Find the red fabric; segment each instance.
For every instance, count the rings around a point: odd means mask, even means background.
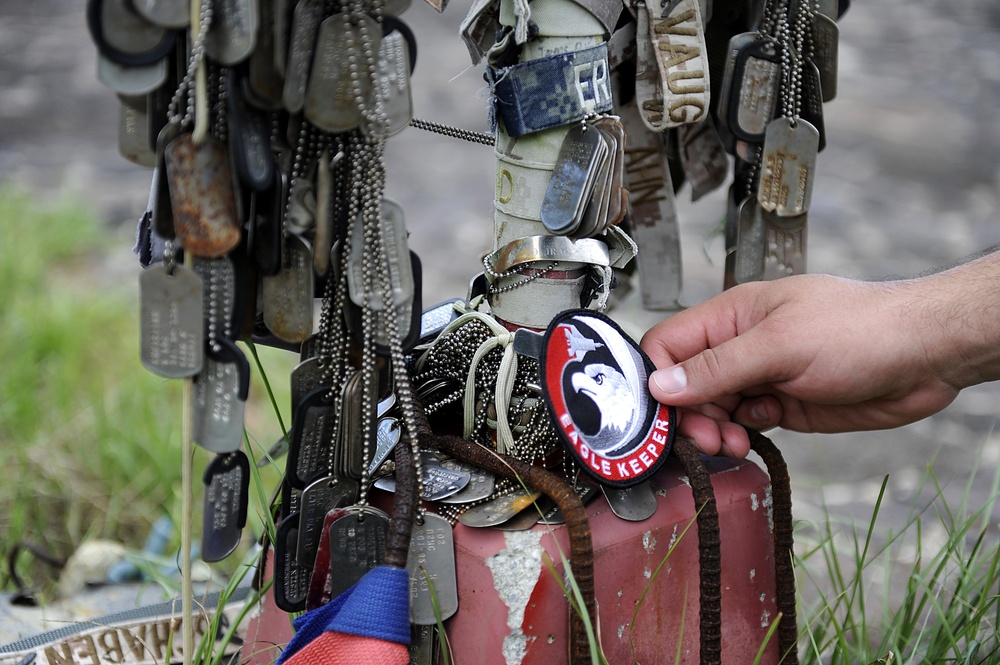
[[[407,665],[410,660],[408,648],[400,643],[334,632],[325,632],[286,661],[285,665]]]

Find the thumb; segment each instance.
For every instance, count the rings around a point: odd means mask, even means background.
[[[655,370],[650,377],[649,388],[657,402],[677,406],[693,406],[711,403],[727,396],[736,394],[749,387],[775,379],[768,374],[762,353],[754,353],[749,335],[734,338],[714,348],[707,349],[678,364]]]

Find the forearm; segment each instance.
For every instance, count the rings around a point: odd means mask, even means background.
[[[944,380],[959,389],[980,383],[1000,379],[1000,252],[995,252],[949,270],[917,279],[897,283],[904,294],[902,320],[913,326],[913,334],[934,371]]]

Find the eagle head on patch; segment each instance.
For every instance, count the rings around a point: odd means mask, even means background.
[[[636,401],[628,382],[622,373],[613,367],[600,363],[593,363],[572,374],[571,384],[575,392],[585,394],[591,398],[600,410],[601,418],[600,423],[602,432],[611,429],[623,434],[629,427],[636,411]]]

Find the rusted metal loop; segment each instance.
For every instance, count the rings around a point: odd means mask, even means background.
[[[404,427],[400,442],[395,446],[395,469],[396,487],[391,520],[385,546],[384,564],[401,568],[406,566],[417,503],[417,481],[410,436]]]
[[[780,662],[785,665],[798,665],[797,643],[798,639],[795,587],[795,573],[792,559],[793,545],[793,532],[790,479],[787,466],[777,446],[760,432],[749,430],[751,449],[759,455],[766,466],[771,482],[776,592],[776,606],[781,615],[778,631]]]
[[[700,664],[705,665],[719,665],[721,661],[721,546],[717,506],[710,476],[701,458],[699,450],[692,440],[677,436],[672,451],[682,463],[688,476],[697,513],[700,591],[699,608],[700,642]]]
[[[542,468],[529,464],[453,435],[434,435],[422,407],[418,406],[415,415],[418,439],[456,458],[528,486],[543,493],[554,501],[563,513],[570,544],[570,559],[573,575],[579,589],[592,626],[597,629],[593,563],[594,559],[591,529],[583,502],[570,485],[554,474]],[[585,665],[591,662],[585,622],[577,612],[571,612],[569,625],[570,661],[571,665]]]

